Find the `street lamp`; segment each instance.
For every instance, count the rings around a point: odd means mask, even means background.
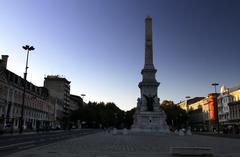
[[[211,85],[215,87],[215,95],[217,93],[216,90],[216,86],[220,85],[217,83],[212,83]]]
[[[21,113],[20,122],[19,127],[20,125],[19,133],[22,133],[23,131],[24,117],[23,119],[24,112],[25,96],[26,88],[27,74],[28,64],[29,52],[34,50],[36,49],[32,46],[26,45],[22,47],[23,49],[27,51],[26,67],[25,68],[24,78],[23,87],[24,85],[23,94],[22,100]]]
[[[217,96],[217,92],[216,88],[219,84],[215,82],[215,83],[210,84],[213,86],[214,86],[215,91],[214,98],[214,105],[216,113],[216,117],[217,129],[218,135],[220,130],[219,129],[219,124],[218,111],[218,107]]]

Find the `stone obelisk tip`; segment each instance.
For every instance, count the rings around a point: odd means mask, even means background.
[[[150,16],[148,16],[144,19],[148,20],[152,20],[152,17]]]

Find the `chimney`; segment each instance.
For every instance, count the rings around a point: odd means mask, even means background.
[[[2,55],[2,59],[0,60],[1,62],[1,66],[4,66],[2,67],[7,68],[7,64],[8,58],[10,56],[6,55]]]

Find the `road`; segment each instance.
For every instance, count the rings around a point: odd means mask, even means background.
[[[89,134],[93,134],[100,131],[101,130],[85,129],[77,129],[75,130],[66,130],[68,131],[59,130],[61,131],[44,132],[32,134],[14,135],[4,136],[0,136],[0,156],[2,157],[10,154],[13,153],[27,149],[41,146],[56,142],[62,140],[64,140],[74,138],[81,136],[87,135]]]

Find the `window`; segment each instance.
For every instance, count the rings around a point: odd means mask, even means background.
[[[9,78],[10,81],[13,81],[13,73],[10,73]]]
[[[18,76],[15,76],[15,83],[18,84]]]
[[[32,86],[32,91],[35,92],[35,86]]]
[[[30,90],[30,83],[27,82],[27,89]]]
[[[24,87],[24,81],[25,80],[21,79],[21,86]]]
[[[233,101],[238,101],[238,96],[234,96],[234,98],[235,100]]]

